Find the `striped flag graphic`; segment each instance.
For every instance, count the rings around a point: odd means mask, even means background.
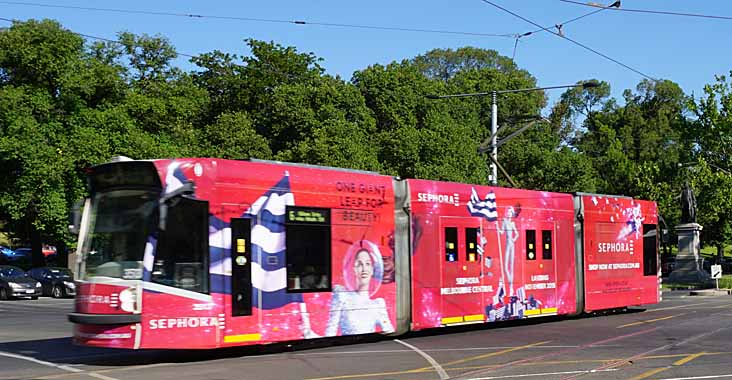
[[[285,210],[287,205],[294,205],[294,197],[290,188],[289,173],[285,172],[284,177],[264,194],[257,199],[246,214],[252,218],[252,229],[251,233],[252,245],[252,267],[253,305],[262,309],[275,309],[293,302],[302,302],[302,294],[288,294],[286,290],[287,284],[285,246]]]
[[[257,199],[241,217],[251,218],[251,234],[252,254],[251,277],[253,297],[252,305],[261,309],[274,309],[293,302],[302,302],[302,294],[287,294],[286,289],[287,283],[285,253],[285,210],[287,205],[294,205],[294,197],[290,190],[289,173],[285,172],[283,178]],[[212,276],[212,292],[230,293],[231,260],[230,256],[231,242],[231,229],[229,223],[212,216],[210,224],[209,241],[211,257],[210,272]]]
[[[481,200],[475,188],[472,188],[471,196],[469,201],[467,204],[468,210],[472,216],[483,217],[490,221],[497,221],[498,217],[496,198],[495,193],[491,191]]]

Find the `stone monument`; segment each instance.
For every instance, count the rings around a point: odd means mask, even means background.
[[[707,281],[710,277],[709,273],[704,270],[702,264],[702,260],[700,256],[700,232],[703,227],[696,223],[696,200],[693,191],[686,182],[680,196],[682,211],[681,223],[675,227],[678,237],[678,252],[676,258],[676,263],[674,271],[670,273],[669,280],[672,283],[698,283]]]

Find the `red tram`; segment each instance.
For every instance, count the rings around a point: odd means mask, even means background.
[[[393,334],[452,325],[562,315],[660,302],[656,204],[629,198],[588,194],[567,194],[443,182],[394,178],[369,172],[264,161],[237,161],[218,159],[179,159],[143,161],[122,160],[93,167],[89,176],[89,194],[79,228],[76,311],[70,314],[76,344],[122,348],[210,348],[370,333]]]

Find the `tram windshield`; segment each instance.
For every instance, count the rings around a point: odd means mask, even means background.
[[[84,279],[96,276],[101,276],[128,279],[141,279],[145,247],[148,237],[156,227],[158,216],[158,201],[159,193],[150,190],[130,189],[119,189],[106,191],[97,193],[92,197],[88,231],[81,251],[84,263],[80,276]]]

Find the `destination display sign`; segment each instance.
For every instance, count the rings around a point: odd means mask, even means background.
[[[288,206],[286,209],[286,221],[290,223],[325,224],[330,224],[330,209]]]

